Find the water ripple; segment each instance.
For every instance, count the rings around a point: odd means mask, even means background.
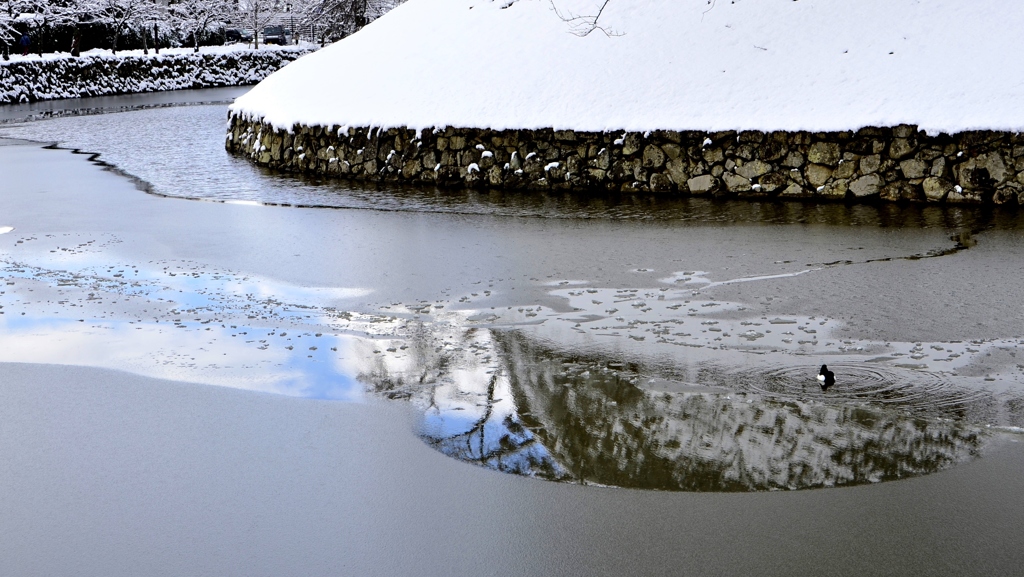
[[[730,370],[712,379],[733,383],[740,391],[768,396],[782,400],[799,400],[834,404],[867,405],[895,410],[916,416],[987,422],[992,420],[999,405],[997,398],[991,391],[965,387],[946,374],[864,362],[854,363],[829,363],[829,368],[836,374],[836,385],[823,392],[816,378],[816,367],[798,366],[777,366],[760,370]]]

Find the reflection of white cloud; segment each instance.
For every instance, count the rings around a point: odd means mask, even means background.
[[[373,293],[370,289],[351,287],[304,287],[254,275],[238,275],[197,264],[179,263],[146,266],[113,264],[102,254],[83,243],[69,250],[33,256],[32,263],[9,268],[6,272],[12,276],[23,278],[34,278],[84,287],[99,282],[107,284],[102,289],[111,292],[126,293],[173,300],[177,303],[195,307],[205,306],[220,307],[241,304],[223,302],[227,298],[272,301],[274,305],[326,306],[332,300],[344,300],[363,297]]]
[[[244,331],[193,325],[182,328],[151,323],[132,324],[124,321],[109,322],[88,320],[84,323],[61,318],[55,321],[11,322],[0,320],[0,361],[61,364],[119,369],[151,377],[201,383],[296,396],[310,396],[304,390],[318,387],[317,380],[330,375],[317,375],[312,371],[304,350],[289,350],[280,344],[262,349],[254,345],[252,335],[233,336]],[[358,397],[360,390],[337,391],[331,396]],[[338,374],[337,382],[352,380]],[[295,362],[300,355],[303,362]]]
[[[253,278],[252,277],[225,284],[223,289],[237,296],[251,296],[267,299],[271,298],[289,304],[298,304],[310,306],[321,306],[328,300],[342,300],[366,296],[374,292],[369,289],[337,287],[300,287],[266,279]]]

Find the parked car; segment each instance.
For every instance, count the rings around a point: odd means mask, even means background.
[[[265,26],[263,37],[264,36],[264,44],[271,44],[286,45],[291,43],[292,36],[290,31],[279,25]]]
[[[240,29],[227,29],[224,33],[225,43],[243,42],[247,43],[253,41],[253,35],[251,31]]]

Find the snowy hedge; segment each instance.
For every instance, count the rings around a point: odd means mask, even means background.
[[[255,84],[293,60],[312,51],[312,48],[301,47],[296,49],[273,50],[242,50],[224,53],[181,53],[124,56],[102,55],[0,62],[0,103],[12,103],[54,99],[109,95],[169,90]]]

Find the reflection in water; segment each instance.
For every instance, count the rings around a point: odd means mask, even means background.
[[[749,491],[827,487],[886,481],[939,471],[980,454],[985,438],[981,429],[958,421],[930,419],[873,405],[856,405],[825,401],[777,400],[698,385],[679,392],[651,391],[640,387],[635,374],[596,359],[580,361],[547,349],[516,331],[492,333],[501,368],[491,373],[485,390],[477,390],[469,406],[443,405],[435,391],[423,426],[426,442],[449,455],[500,470],[557,480],[635,488],[696,491]],[[465,397],[472,391],[457,391]]]
[[[374,323],[375,318],[336,311],[327,305],[367,294],[366,289],[301,287],[254,276],[238,275],[192,263],[185,268],[164,263],[141,265],[110,265],[89,251],[92,243],[84,243],[33,265],[0,261],[0,277],[5,281],[0,292],[0,361],[54,363],[115,368],[153,377],[221,385],[310,398],[355,400],[364,397],[363,385],[347,367],[351,359],[371,356],[373,347],[364,337],[338,332],[337,325]]]
[[[941,470],[979,454],[986,438],[978,424],[1024,425],[1024,402],[981,387],[965,388],[961,377],[884,362],[882,357],[854,360],[871,343],[844,343],[843,359],[830,362],[837,384],[823,392],[805,352],[833,322],[826,319],[748,317],[736,303],[698,300],[692,289],[554,288],[549,294],[566,297],[571,314],[538,307],[454,311],[451,302],[392,303],[375,313],[355,313],[344,308],[367,290],[299,287],[191,263],[110,264],[93,251],[98,242],[87,241],[28,263],[7,261],[0,268],[0,360],[108,366],[150,375],[323,399],[359,399],[364,389],[388,399],[407,399],[423,409],[423,439],[445,454],[501,471],[560,481],[667,490],[736,491],[810,488],[892,480]],[[891,344],[892,359],[948,364],[923,352],[950,355],[963,368],[996,344]],[[673,284],[705,286],[698,272],[668,279]],[[763,359],[739,364],[732,355]],[[808,339],[791,343],[794,330]]]
[[[501,471],[570,482],[668,490],[741,491],[814,488],[883,481],[938,471],[981,453],[987,437],[981,425],[1024,425],[1024,401],[976,385],[992,366],[978,360],[991,354],[1012,358],[1024,339],[930,343],[839,340],[831,335],[842,323],[826,316],[760,314],[745,302],[717,299],[711,289],[727,285],[805,277],[835,265],[937,256],[971,246],[969,234],[956,237],[954,248],[874,259],[811,263],[786,260],[722,280],[673,260],[654,288],[595,287],[586,279],[535,281],[551,288],[546,295],[565,301],[559,310],[530,300],[502,309],[471,291],[460,299],[396,303],[355,313],[353,300],[370,294],[367,288],[301,287],[197,264],[176,262],[112,263],[103,248],[121,240],[101,237],[73,245],[28,234],[0,253],[0,360],[66,363],[114,367],[151,375],[323,399],[359,399],[365,389],[387,399],[406,399],[423,409],[423,439],[445,454]],[[4,126],[4,134],[102,152],[102,160],[141,179],[144,188],[158,194],[239,203],[528,216],[568,219],[594,218],[692,222],[721,228],[739,223],[803,223],[972,230],[1021,227],[1015,212],[992,208],[735,201],[622,194],[517,193],[362,187],[269,173],[222,150],[222,105],[156,109]],[[823,391],[813,371],[826,358],[837,382]],[[16,245],[59,244],[15,259]],[[1000,381],[1020,383],[1016,370],[999,374]],[[740,251],[757,241],[757,235],[734,246]]]
[[[759,394],[767,397],[787,399],[800,397],[818,401],[827,400],[855,405],[867,403],[913,415],[932,418],[991,422],[998,419],[998,406],[992,393],[986,390],[966,389],[958,385],[948,376],[927,371],[903,369],[867,363],[837,363],[832,366],[838,374],[835,387],[823,392],[816,391],[804,369],[800,367],[781,367],[758,371],[725,370],[710,365],[702,368],[701,377],[710,381],[732,381],[738,390]]]

